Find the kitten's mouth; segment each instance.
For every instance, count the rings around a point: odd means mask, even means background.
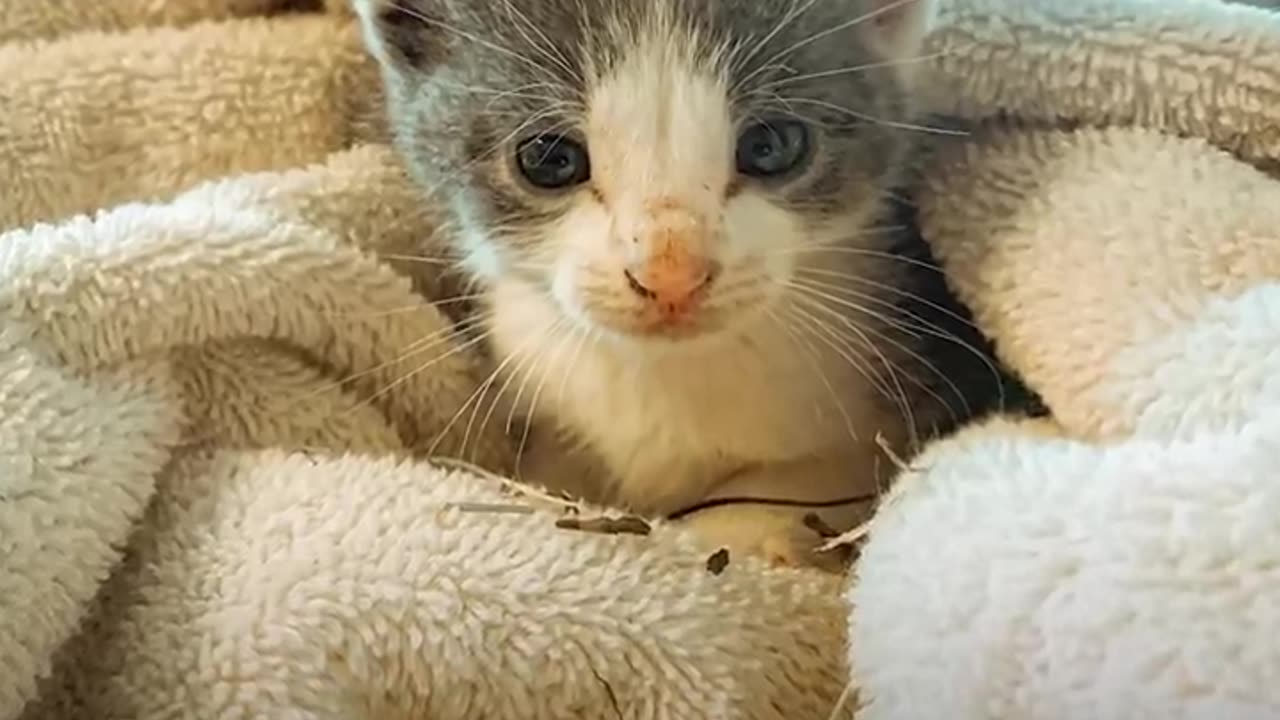
[[[679,283],[657,283],[652,277],[637,277],[630,272],[619,269],[608,273],[592,272],[575,275],[577,281],[563,284],[554,293],[565,315],[618,339],[640,342],[681,343],[709,339],[722,334],[747,315],[752,303],[742,296],[740,283],[725,284],[720,272],[714,272]]]
[[[631,330],[631,334],[641,338],[668,340],[688,340],[714,334],[717,328],[709,326],[707,322],[693,315],[679,315],[675,316],[664,316],[653,320],[643,319]]]
[[[746,313],[711,302],[710,298],[703,297],[686,303],[667,303],[648,301],[620,306],[580,306],[579,318],[617,338],[644,343],[681,344],[711,340],[729,332]]]

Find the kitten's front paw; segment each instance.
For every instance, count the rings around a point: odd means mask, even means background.
[[[706,509],[679,521],[682,525],[689,527],[710,550],[728,549],[731,558],[752,555],[760,557],[777,566],[812,567],[838,574],[847,570],[851,556],[847,549],[841,548],[824,551],[820,548],[828,538],[805,522],[806,511],[790,508],[751,504],[733,504]]]

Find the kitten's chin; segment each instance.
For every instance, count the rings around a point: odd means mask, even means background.
[[[617,323],[594,322],[595,325],[619,341],[641,344],[669,346],[683,346],[714,341],[717,337],[727,334],[725,326],[702,323],[665,323],[649,325],[624,325]]]
[[[615,343],[666,349],[693,349],[742,334],[743,328],[764,317],[771,298],[765,294],[754,297],[739,290],[728,296],[719,295],[714,287],[707,293],[679,303],[664,302],[659,298],[645,297],[602,273],[582,273],[567,265],[552,278],[549,298],[562,318]]]

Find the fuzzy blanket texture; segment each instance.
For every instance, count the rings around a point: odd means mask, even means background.
[[[377,110],[376,76],[345,8],[265,0],[0,0],[0,623],[0,720],[151,720],[189,718],[668,718],[1136,720],[1280,719],[1280,285],[1280,36],[1280,16],[1267,9],[1200,0],[955,0],[945,7],[930,66],[932,110],[974,121],[977,130],[936,153],[917,193],[923,229],[956,289],[1008,363],[1046,400],[1054,419],[990,418],[926,449],[877,513],[853,579],[735,560],[717,575],[681,528],[658,523],[648,536],[581,533],[556,527],[558,507],[512,492],[499,476],[431,462],[423,450],[463,431],[455,419],[489,371],[484,353],[449,334],[449,279],[408,255],[422,252],[436,222],[388,149],[371,140],[364,119]],[[512,453],[505,437],[470,438],[482,466],[501,473]]]

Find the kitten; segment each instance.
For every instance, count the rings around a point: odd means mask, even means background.
[[[936,6],[931,0],[356,0],[368,44],[383,68],[395,139],[416,176],[453,214],[462,262],[484,290],[494,351],[518,386],[537,373],[521,407],[589,451],[605,468],[593,499],[664,517],[711,498],[744,495],[828,503],[878,489],[892,469],[879,443],[903,450],[916,435],[945,426],[959,402],[932,377],[916,316],[901,305],[935,279],[896,253],[903,236],[886,228],[886,197],[902,177],[913,144],[912,69]],[[684,518],[708,544],[785,563],[834,567],[839,558],[820,553],[810,508],[759,503],[712,506]],[[825,524],[839,531],[862,519],[868,507],[847,503],[822,510]]]

